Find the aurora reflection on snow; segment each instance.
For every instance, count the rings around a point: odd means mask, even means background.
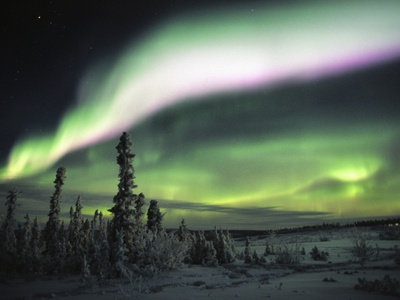
[[[395,203],[400,193],[390,193],[398,177],[387,171],[391,167],[383,149],[399,134],[397,124],[390,121],[384,124],[371,120],[337,126],[319,120],[304,127],[304,131],[273,136],[258,131],[256,138],[236,138],[199,142],[191,147],[179,142],[175,155],[163,149],[169,142],[157,142],[171,139],[171,135],[183,136],[195,128],[194,123],[215,123],[227,112],[209,113],[193,118],[187,116],[176,119],[170,132],[140,133],[141,128],[168,109],[186,112],[187,106],[179,109],[179,105],[219,100],[219,95],[233,95],[259,89],[273,89],[279,85],[306,84],[365,68],[400,57],[400,3],[394,1],[383,4],[362,1],[349,4],[345,2],[266,7],[257,7],[252,14],[241,14],[240,10],[213,12],[204,12],[198,16],[186,15],[167,21],[130,45],[111,68],[105,67],[100,63],[92,67],[82,79],[76,106],[65,115],[54,134],[35,137],[22,141],[13,148],[7,166],[0,171],[0,181],[36,176],[30,181],[45,184],[51,183],[54,171],[50,170],[60,159],[67,168],[68,189],[71,196],[82,192],[82,178],[85,178],[85,192],[110,197],[116,192],[116,173],[105,174],[116,168],[113,149],[120,132],[138,128],[138,136],[133,130],[136,176],[139,189],[149,197],[169,200],[161,206],[171,208],[167,218],[181,218],[190,213],[190,220],[209,223],[212,218],[229,219],[224,211],[190,210],[200,204],[239,208],[244,205],[259,208],[277,207],[298,212],[326,212],[338,217],[390,215],[400,210]],[[79,148],[85,157],[84,164],[66,164]],[[247,111],[250,105],[245,98],[235,101],[235,107]],[[309,100],[298,99],[296,105],[307,107]],[[288,126],[287,121],[273,119],[278,126]],[[87,209],[101,208],[98,203],[86,204]],[[383,194],[387,205],[383,206],[375,199],[382,199]],[[182,201],[180,208],[172,206],[174,201]],[[273,103],[267,96],[263,101]],[[104,201],[104,207],[108,207],[110,202]],[[302,118],[298,123],[306,123]]]

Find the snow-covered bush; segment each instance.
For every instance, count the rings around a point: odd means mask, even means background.
[[[363,266],[368,259],[374,254],[374,250],[372,246],[370,245],[369,240],[369,235],[365,233],[363,233],[354,228],[354,229],[351,236],[350,237],[352,244],[351,252],[356,260]]]
[[[291,265],[295,265],[300,263],[301,259],[301,255],[300,244],[296,243],[289,247],[287,244],[283,243],[276,248],[275,263],[280,264]]]
[[[264,256],[267,256],[271,254],[275,254],[275,239],[276,233],[273,231],[269,231],[268,234],[268,236],[266,240],[266,245],[264,253]]]
[[[385,295],[400,296],[400,294],[398,291],[400,287],[400,285],[399,281],[394,278],[391,278],[390,275],[385,275],[383,279],[384,280],[379,280],[369,281],[365,278],[358,278],[358,284],[357,284],[353,287],[358,290],[363,290],[369,292],[373,292],[383,294]]]
[[[152,276],[163,271],[181,268],[188,252],[188,245],[180,241],[177,236],[172,233],[167,233],[164,229],[159,232],[154,232],[150,230],[141,232],[135,239],[134,244],[136,261],[133,266],[136,273],[146,276]]]
[[[312,259],[318,261],[327,261],[329,254],[329,253],[324,251],[320,251],[315,245],[314,248],[313,247],[310,253],[309,253]]]

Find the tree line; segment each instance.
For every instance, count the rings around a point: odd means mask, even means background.
[[[94,276],[100,279],[115,277],[143,275],[151,276],[160,272],[180,267],[184,264],[200,264],[211,266],[234,261],[236,255],[233,242],[229,232],[215,229],[211,237],[207,239],[202,231],[191,233],[183,219],[178,230],[174,232],[167,232],[162,225],[164,215],[160,210],[157,200],[151,200],[147,210],[147,220],[144,219],[145,197],[143,193],[136,194],[132,191],[138,186],[134,183],[135,175],[133,160],[136,155],[131,152],[132,141],[130,135],[124,131],[116,147],[118,154],[116,161],[119,166],[119,175],[118,191],[113,200],[113,205],[108,211],[113,215],[111,219],[106,220],[101,211],[96,210],[91,219],[84,218],[82,212],[83,206],[81,196],[76,197],[75,207],[70,208],[68,226],[60,219],[62,192],[66,179],[66,168],[62,167],[57,168],[54,184],[54,192],[50,198],[50,206],[47,223],[42,231],[36,216],[32,223],[28,212],[21,223],[15,219],[15,212],[18,205],[19,193],[16,188],[9,191],[6,200],[7,213],[5,218],[0,221],[0,271],[18,273],[73,274],[81,274],[85,280]]]

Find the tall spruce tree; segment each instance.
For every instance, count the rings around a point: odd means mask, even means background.
[[[32,238],[32,231],[30,218],[29,213],[27,213],[24,218],[25,220],[24,224],[20,227],[19,231],[18,248],[18,254],[20,258],[20,263],[22,264],[24,272],[25,271],[32,271],[31,260],[31,253],[32,249],[30,249],[30,245]]]
[[[75,205],[75,211],[71,206],[70,213],[70,223],[68,229],[68,242],[69,268],[74,272],[81,270],[82,258],[84,252],[82,246],[82,241],[81,230],[83,226],[82,211],[83,206],[82,205],[81,198],[82,197],[78,196]]]
[[[135,154],[131,153],[132,141],[130,136],[128,133],[124,132],[120,138],[120,142],[116,147],[118,153],[117,160],[119,167],[119,177],[118,192],[113,198],[114,206],[109,211],[114,215],[111,222],[110,241],[110,245],[116,243],[120,243],[121,234],[123,233],[124,242],[128,250],[130,255],[133,255],[133,238],[135,223],[135,210],[131,208],[138,195],[133,194],[132,189],[137,187],[134,182],[135,177],[134,174],[134,169],[132,164]],[[114,256],[116,252],[111,252],[111,261],[115,262],[118,258]]]
[[[150,203],[147,214],[147,228],[153,232],[153,233],[160,232],[161,232],[162,228],[162,222],[164,215],[160,211],[157,200],[151,200]]]
[[[66,169],[63,167],[59,167],[56,173],[56,177],[54,181],[55,185],[55,190],[53,194],[50,199],[50,211],[48,215],[49,218],[46,224],[45,228],[44,233],[46,252],[48,256],[48,263],[50,268],[55,268],[54,264],[59,253],[61,249],[60,248],[59,231],[61,226],[60,217],[61,204],[62,192],[62,187],[66,178]]]
[[[32,236],[30,244],[30,251],[32,259],[32,270],[36,272],[40,270],[42,261],[42,249],[41,234],[41,230],[40,225],[36,217],[34,220],[32,228]]]
[[[15,187],[13,190],[8,191],[8,194],[6,198],[5,206],[7,206],[7,214],[5,219],[2,224],[0,232],[0,270],[8,267],[12,267],[13,265],[14,258],[16,258],[17,252],[17,242],[15,234],[15,230],[17,229],[17,222],[15,218],[15,212],[17,205],[18,207],[17,200],[19,197],[19,193]]]

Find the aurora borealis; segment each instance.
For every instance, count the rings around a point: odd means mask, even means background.
[[[398,85],[400,53],[400,21],[397,15],[400,5],[397,1],[386,1],[382,4],[369,1],[321,1],[275,2],[263,4],[210,5],[191,11],[188,6],[175,13],[170,12],[141,31],[136,30],[131,38],[121,38],[114,51],[110,46],[89,63],[80,65],[81,71],[68,88],[74,90],[72,99],[51,99],[52,92],[44,93],[47,103],[53,103],[49,114],[60,116],[41,130],[15,137],[11,146],[1,152],[0,182],[1,196],[5,199],[5,192],[15,185],[22,193],[20,210],[30,210],[32,215],[46,213],[54,175],[58,164],[67,168],[67,177],[64,194],[65,214],[78,195],[82,196],[86,214],[92,214],[96,207],[106,212],[116,191],[118,168],[115,162],[115,146],[122,131],[130,131],[134,141],[137,193],[142,192],[150,199],[158,199],[166,214],[166,225],[176,226],[181,218],[187,219],[189,227],[264,228],[274,226],[294,226],[332,220],[393,216],[400,215],[399,137],[400,89]],[[4,127],[12,127],[14,122],[22,122],[28,128],[43,115],[40,110],[25,119],[16,121],[10,114],[2,113]],[[36,99],[24,93],[19,100],[6,100],[4,104],[16,107],[35,103]],[[120,30],[119,25],[110,26],[111,32]],[[3,133],[2,140],[10,139],[9,133]],[[56,101],[64,102],[60,112]],[[58,76],[65,85],[62,72]]]

